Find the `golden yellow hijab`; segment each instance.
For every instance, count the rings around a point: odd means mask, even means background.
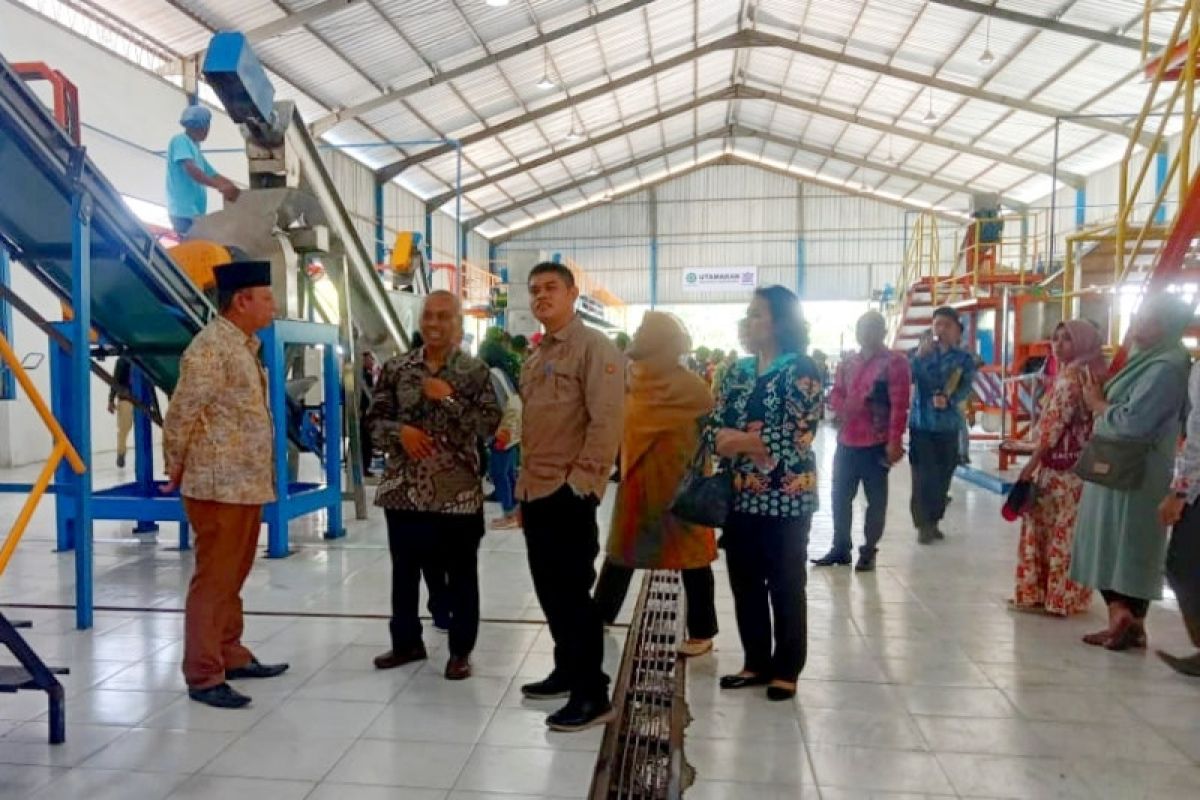
[[[709,388],[702,379],[681,365],[679,360],[690,348],[690,338],[682,324],[673,316],[663,312],[647,311],[626,352],[631,361],[629,365],[622,456],[622,474],[626,473],[654,444],[659,437],[675,432],[694,449],[698,442],[698,420],[712,409],[713,401]]]

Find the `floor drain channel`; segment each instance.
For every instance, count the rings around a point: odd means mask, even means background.
[[[683,732],[689,720],[684,694],[686,661],[676,654],[684,636],[684,600],[680,573],[672,571],[654,571],[647,574],[641,586],[612,699],[618,716],[608,727],[598,759],[590,796],[591,800],[677,800],[692,781],[692,770],[683,755]]]

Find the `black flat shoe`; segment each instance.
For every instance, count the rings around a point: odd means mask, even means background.
[[[1200,677],[1200,652],[1188,657],[1181,657],[1175,656],[1160,650],[1156,652],[1160,659],[1179,674],[1191,677]]]
[[[875,559],[874,554],[870,556],[860,556],[858,561],[855,566],[855,572],[871,572],[875,570]]]
[[[289,665],[285,663],[269,665],[260,663],[257,659],[253,659],[250,663],[244,666],[226,671],[226,680],[253,679],[263,679],[277,677],[288,670]]]
[[[735,675],[723,675],[718,682],[721,689],[738,689],[757,686],[762,686],[769,683],[770,679],[762,675]]]
[[[216,686],[198,690],[189,690],[188,695],[193,700],[215,708],[228,709],[236,709],[245,707],[251,703],[251,698],[236,691],[225,682]]]
[[[813,559],[811,563],[815,566],[821,567],[836,566],[843,566],[850,565],[852,560],[850,555],[839,555],[832,552],[818,559]]]
[[[766,696],[769,701],[785,701],[792,700],[796,694],[796,690],[780,686],[771,685],[766,688]]]

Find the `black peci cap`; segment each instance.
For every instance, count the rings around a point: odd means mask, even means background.
[[[236,261],[214,268],[214,275],[218,291],[225,292],[232,292],[244,289],[271,285],[271,266],[269,261]]]

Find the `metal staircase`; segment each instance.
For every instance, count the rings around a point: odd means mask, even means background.
[[[1096,241],[1113,241],[1113,282],[1106,289],[1112,299],[1109,304],[1109,336],[1117,352],[1111,367],[1114,372],[1124,364],[1128,355],[1128,336],[1121,337],[1118,296],[1130,292],[1172,291],[1200,299],[1200,201],[1200,173],[1192,153],[1200,118],[1196,106],[1197,53],[1200,48],[1200,0],[1185,0],[1167,10],[1179,13],[1172,32],[1157,56],[1147,61],[1143,70],[1149,83],[1145,102],[1129,134],[1129,141],[1119,167],[1119,213],[1112,224],[1090,234]],[[1179,142],[1161,180],[1161,186],[1151,204],[1139,201],[1148,176],[1174,135]],[[1077,312],[1081,299],[1097,292],[1096,286],[1084,286],[1082,270],[1066,276],[1071,311]],[[1147,21],[1152,13],[1164,13],[1148,0],[1144,14]],[[1153,138],[1150,146],[1143,148],[1138,144],[1147,132]],[[1174,129],[1181,119],[1182,130]]]

